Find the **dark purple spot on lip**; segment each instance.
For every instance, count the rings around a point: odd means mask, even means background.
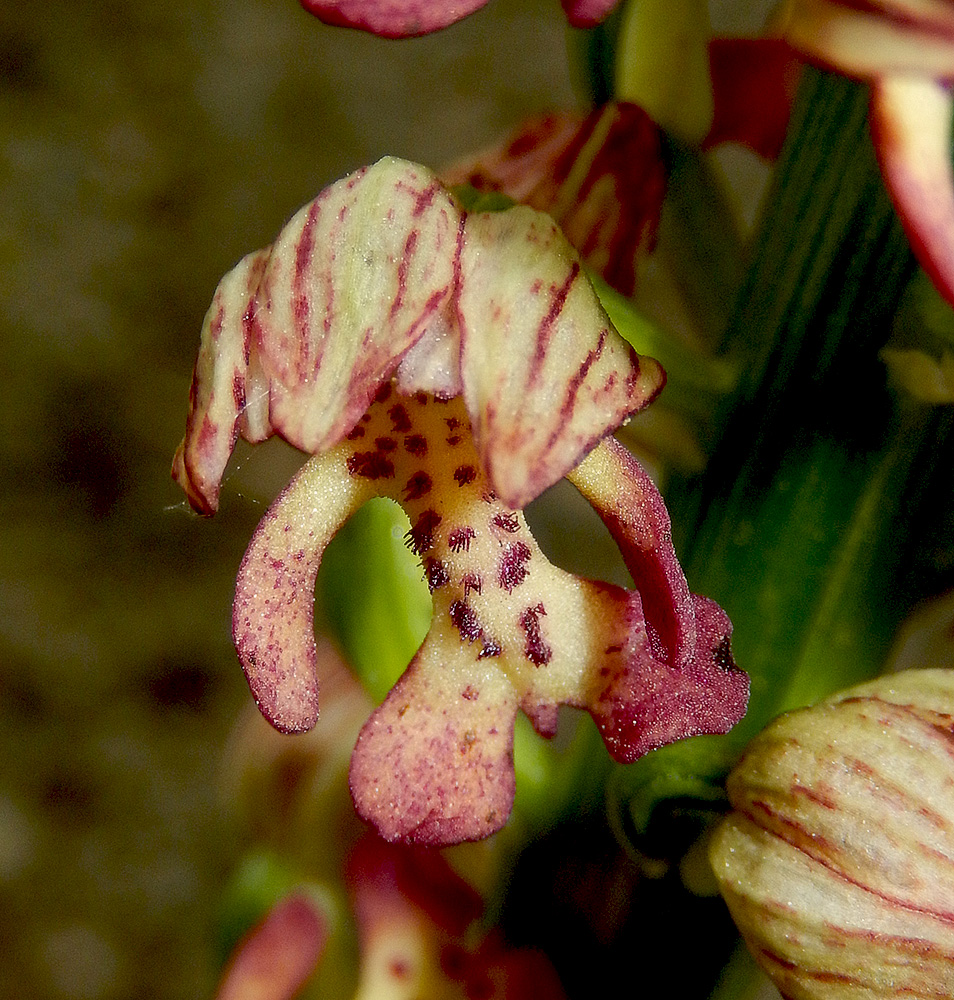
[[[432,481],[429,475],[423,471],[418,471],[409,478],[404,488],[404,501],[410,501],[420,499],[428,493],[432,487]]]
[[[365,436],[365,428],[358,423],[346,436],[346,440],[355,440]]]
[[[389,965],[389,971],[394,978],[402,980],[407,978],[410,973],[410,967],[407,963],[399,959],[393,959]]]
[[[549,662],[552,656],[552,650],[544,640],[540,629],[539,618],[546,615],[544,604],[540,603],[533,607],[529,607],[521,614],[520,623],[526,634],[527,640],[525,650],[525,654],[528,660],[538,666],[544,665]]]
[[[383,403],[390,397],[392,390],[392,386],[389,382],[385,382],[378,390],[373,400],[378,403]]]
[[[354,452],[347,460],[348,471],[353,475],[373,480],[393,477],[395,473],[393,463],[384,455],[377,451],[370,452]]]
[[[414,398],[419,405],[423,406],[427,404],[429,398],[427,393],[419,389],[415,394]]]
[[[500,561],[498,571],[498,584],[509,593],[515,588],[523,583],[529,572],[527,564],[531,556],[531,552],[528,546],[522,542],[516,542],[505,549]]]
[[[729,638],[725,637],[720,643],[713,652],[713,659],[717,666],[728,672],[738,672],[740,669],[734,659],[731,649]]]
[[[461,580],[465,600],[471,591],[481,594],[482,583],[481,578],[478,574],[472,573],[466,573]]]
[[[462,487],[474,481],[477,477],[477,472],[474,466],[470,465],[462,465],[457,467],[453,475],[454,480],[457,482],[458,486]]]
[[[420,458],[425,456],[427,452],[427,441],[425,437],[418,434],[405,437],[404,442],[404,446],[407,452],[413,456]]]
[[[417,555],[421,555],[434,545],[434,533],[441,522],[442,518],[436,511],[429,509],[422,512],[407,533],[406,537],[410,547]]]
[[[469,684],[461,691],[461,697],[467,701],[477,700],[479,696],[479,691]]]
[[[395,432],[404,433],[411,429],[412,423],[405,407],[401,404],[396,404],[389,409],[388,414],[392,422],[392,427]]]
[[[497,527],[509,533],[516,533],[519,529],[519,521],[516,512],[504,512],[494,516],[492,523]]]
[[[449,615],[453,623],[464,641],[473,642],[481,636],[482,628],[475,612],[466,602],[458,600],[451,603],[449,610]]]
[[[456,430],[460,425],[460,420],[455,417],[444,418],[447,426],[450,431]]]
[[[476,536],[474,529],[468,525],[462,527],[453,529],[448,536],[448,545],[452,552],[469,551],[470,543]]]
[[[478,659],[489,658],[499,656],[502,652],[502,648],[496,640],[488,638],[484,638],[481,649],[478,655]]]
[[[425,578],[430,592],[432,592],[448,583],[450,578],[449,572],[447,566],[439,560],[435,559],[427,559],[424,565]]]
[[[456,434],[450,436],[446,438],[446,443],[448,446],[455,447],[463,440],[461,436]]]
[[[397,447],[397,443],[393,438],[387,437],[378,437],[375,441],[375,446],[379,451],[386,452],[393,452]]]

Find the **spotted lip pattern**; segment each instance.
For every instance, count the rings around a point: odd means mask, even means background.
[[[577,578],[549,564],[536,544],[521,511],[507,508],[494,493],[475,453],[466,411],[460,398],[401,397],[388,385],[360,421],[363,433],[310,461],[264,517],[239,572],[234,619],[235,642],[257,703],[273,724],[289,732],[310,728],[318,718],[318,691],[312,661],[311,597],[324,546],[347,516],[373,494],[397,501],[410,518],[406,542],[419,558],[434,601],[431,629],[404,675],[362,729],[352,760],[350,782],[357,809],[386,839],[439,844],[484,837],[505,823],[513,798],[512,726],[521,708],[543,736],[554,734],[557,705],[569,704],[591,712],[613,757],[628,762],[653,748],[694,733],[726,731],[744,712],[749,683],[728,655],[729,622],[715,604],[689,594],[671,546],[665,510],[649,480],[628,453],[613,441],[601,445],[573,477],[613,530],[628,565],[657,591],[644,602],[639,592]],[[642,521],[625,513],[639,497]],[[652,609],[651,630],[643,608]],[[337,491],[341,507],[329,502]]]

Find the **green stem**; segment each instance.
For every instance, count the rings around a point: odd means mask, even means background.
[[[717,781],[748,740],[775,715],[879,672],[898,623],[938,574],[924,573],[921,527],[936,516],[941,476],[949,476],[937,455],[953,443],[952,413],[904,403],[889,391],[879,356],[916,265],[882,185],[866,125],[867,91],[857,83],[807,70],[790,134],[753,248],[751,265],[721,345],[744,374],[716,422],[720,442],[703,475],[674,481],[667,495],[680,554],[693,590],[711,596],[724,606],[734,623],[733,651],[753,680],[747,717],[728,737],[700,739],[654,753],[628,771],[622,792],[636,827],[645,825],[655,800],[707,781]]]

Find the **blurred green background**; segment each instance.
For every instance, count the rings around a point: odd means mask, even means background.
[[[0,996],[87,1000],[209,996],[217,974],[213,927],[220,887],[236,861],[240,838],[219,788],[225,742],[248,693],[228,638],[232,580],[253,525],[298,460],[280,445],[241,450],[228,473],[220,515],[207,522],[190,513],[169,476],[170,459],[183,431],[189,383],[202,318],[219,277],[243,254],[269,242],[286,218],[332,179],[387,152],[438,165],[489,143],[530,112],[576,104],[566,53],[566,27],[557,0],[494,0],[483,12],[434,37],[397,43],[322,26],[291,0],[185,0],[176,4],[5,3],[0,11],[0,326],[2,330],[0,544]]]

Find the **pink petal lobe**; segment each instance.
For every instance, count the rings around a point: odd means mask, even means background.
[[[433,32],[457,22],[485,5],[488,0],[301,0],[302,7],[326,23],[335,26],[356,28],[387,38],[413,37]]]
[[[691,659],[696,641],[695,605],[672,542],[670,517],[655,484],[628,450],[612,437],[604,440],[568,478],[595,509],[619,547],[640,596],[655,653],[659,658],[681,667]]]
[[[550,218],[523,205],[504,212],[468,215],[465,225],[458,303],[464,395],[482,464],[502,502],[519,509],[573,468],[599,440],[652,400],[665,382],[661,367],[652,358],[640,358],[613,328],[582,269],[579,258]]]
[[[561,0],[561,4],[565,12],[570,25],[577,28],[586,28],[593,27],[601,23],[610,13],[616,5],[619,0]]]
[[[239,569],[233,611],[233,639],[254,699],[269,722],[282,732],[302,732],[314,727],[318,714],[317,652],[313,627],[314,586],[325,547],[347,518],[373,493],[365,480],[349,477],[346,466],[347,449],[343,447],[310,460],[274,502],[259,523]]]
[[[726,733],[745,715],[749,690],[749,677],[735,666],[728,647],[731,626],[725,613],[714,603],[703,597],[693,598],[696,639],[690,660],[678,668],[659,661],[652,654],[649,642],[639,643],[639,632],[630,625],[621,658],[616,660],[599,689],[585,706],[597,723],[611,757],[622,763],[630,763],[652,750],[693,735]],[[621,620],[637,624],[640,614],[637,595],[620,591]]]
[[[872,134],[885,182],[918,260],[942,295],[954,304],[954,170],[951,159],[954,94],[948,86],[928,78],[909,76],[889,76],[876,81],[872,86],[871,119]]]
[[[351,762],[350,784],[357,811],[385,840],[428,845],[439,845],[483,838],[503,826],[511,810],[514,788],[512,749],[517,700],[507,679],[493,667],[484,669],[469,646],[462,645],[458,635],[439,637],[433,630],[383,704],[372,715],[360,734]]]
[[[324,951],[329,932],[327,919],[306,896],[296,894],[286,898],[275,905],[260,924],[252,930],[233,955],[216,995],[216,1000],[293,1000],[314,971]]]

